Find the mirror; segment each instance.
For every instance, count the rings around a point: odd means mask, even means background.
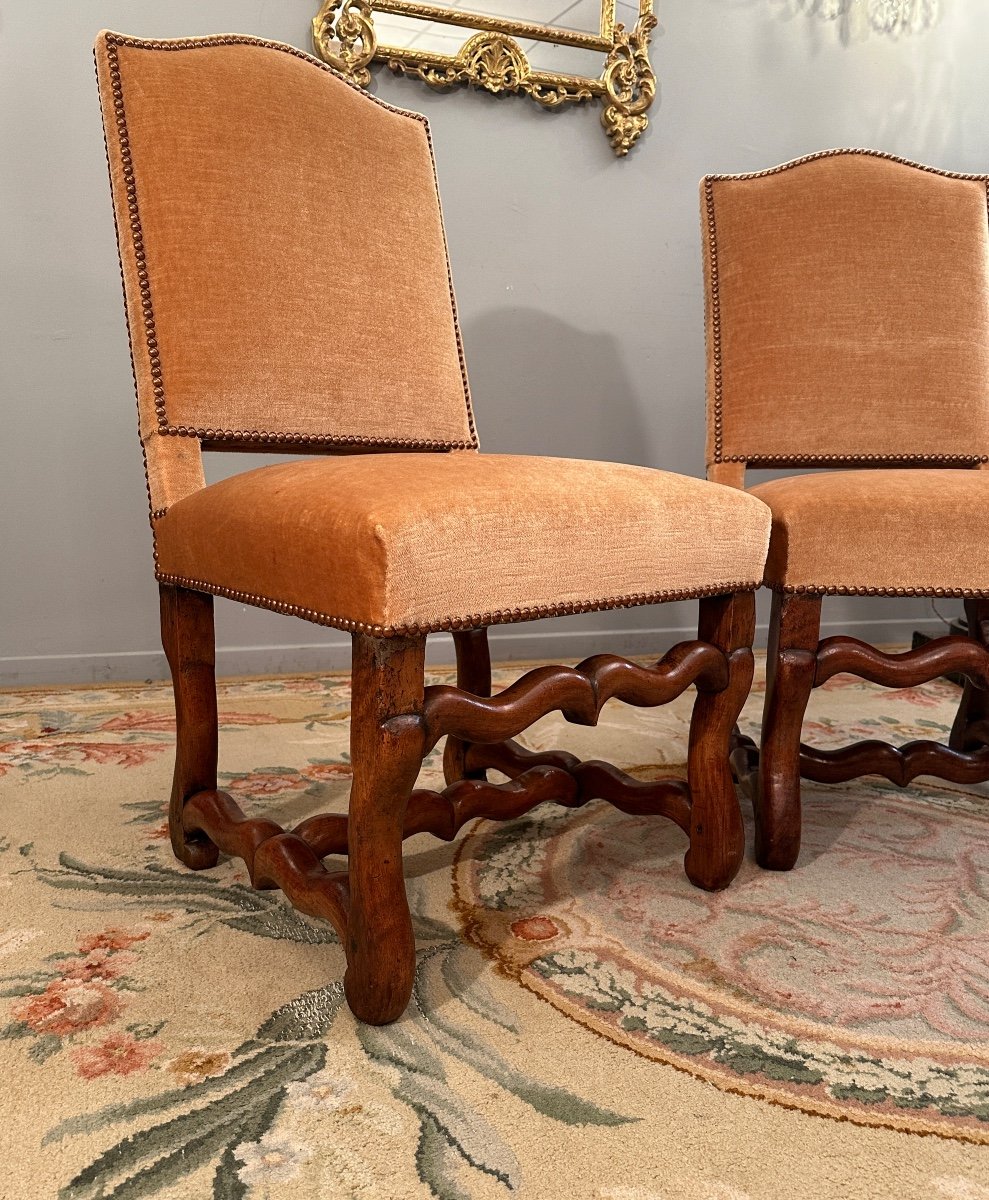
[[[648,58],[650,35],[656,24],[652,0],[529,0],[479,0],[486,8],[466,10],[454,6],[451,0],[324,0],[313,22],[314,49],[323,60],[361,86],[370,84],[370,63],[384,61],[393,72],[417,78],[437,90],[464,85],[481,88],[493,94],[521,93],[547,108],[601,100],[601,121],[617,156],[625,156],[648,126],[648,110],[656,95],[656,80]]]

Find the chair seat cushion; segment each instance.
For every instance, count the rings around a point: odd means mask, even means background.
[[[791,476],[754,486],[750,491],[773,510],[772,537],[764,582],[778,591],[826,594],[989,595],[989,544],[983,532],[989,489],[989,473],[976,470],[929,469],[858,470]]]
[[[154,520],[159,580],[217,593],[321,623],[382,636],[481,625],[749,589],[761,581],[771,518],[763,504],[742,491],[653,469],[600,462],[506,455],[397,453],[299,460],[253,470],[210,485],[180,500]]]

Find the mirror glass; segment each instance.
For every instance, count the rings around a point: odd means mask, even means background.
[[[429,0],[433,5],[466,13],[472,12],[508,21],[524,21],[598,36],[601,30],[602,0],[463,0]],[[439,52],[455,53],[463,41],[463,27],[437,22],[428,23],[420,19],[408,18],[376,11],[375,24],[383,41],[396,46],[412,45],[410,38],[415,38],[415,44],[422,45],[427,35],[437,40],[428,47]],[[633,24],[638,14],[631,4],[617,6],[627,7]],[[389,35],[395,29],[395,38]]]

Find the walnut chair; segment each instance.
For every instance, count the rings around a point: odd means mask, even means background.
[[[711,175],[702,181],[708,344],[708,477],[744,488],[746,468],[854,468],[773,479],[750,489],[773,510],[773,526],[765,582],[773,591],[767,686],[757,779],[752,779],[757,830],[756,857],[762,866],[785,871],[794,865],[800,846],[800,778],[832,783],[876,773],[903,787],[920,774],[968,783],[989,780],[989,549],[977,517],[989,498],[989,237],[986,177],[946,173],[876,152],[836,149],[750,175]],[[948,746],[921,740],[898,749],[879,741],[858,742],[832,752],[801,745],[801,724],[811,690],[843,671],[889,687],[913,687],[952,670],[968,678]],[[821,604],[825,595],[964,597],[970,637],[942,637],[916,651],[888,655],[851,636],[820,637]],[[750,774],[756,760],[752,743],[740,738],[734,757],[740,775]]]
[[[411,996],[416,950],[402,871],[402,839],[423,831],[450,840],[471,817],[511,818],[548,799],[572,807],[603,797],[624,811],[667,816],[687,834],[686,873],[700,888],[725,888],[739,868],[743,829],[728,758],[731,732],[750,685],[754,602],[768,547],[770,511],[738,490],[645,468],[599,462],[478,454],[426,120],[367,95],[312,57],[289,46],[240,36],[149,42],[104,31],[96,51],[161,599],[162,636],[176,694],[177,750],[169,823],[174,852],[191,869],[211,868],[221,853],[242,857],[256,887],[280,887],[299,910],[331,921],[347,951],[346,994],[355,1015],[372,1024],[397,1019]],[[346,630],[353,639],[352,786],[348,815],[315,815],[288,833],[271,819],[248,819],[217,785],[217,715],[214,670],[214,594]],[[701,597],[699,639],[681,643],[650,668],[602,653],[573,668],[542,666],[492,698],[486,629],[490,624]],[[512,739],[548,711],[591,726],[609,697],[644,707],[664,704],[693,684],[698,690],[690,733],[687,781],[640,782],[603,763],[526,750]],[[298,451],[305,456],[205,485],[202,450]],[[424,686],[425,638],[433,631],[453,631],[459,686]],[[445,791],[413,790],[421,763],[445,734]],[[347,854],[347,870],[324,866],[324,857]],[[507,775],[508,783],[487,782],[488,767]]]

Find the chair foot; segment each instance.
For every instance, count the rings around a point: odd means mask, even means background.
[[[406,809],[423,757],[422,713],[424,685],[425,639],[376,639],[355,634],[353,641],[351,756],[354,770],[349,812],[348,835],[350,905],[345,942],[347,968],[344,984],[348,1002],[357,1019],[377,1026],[400,1018],[410,999],[415,975],[415,944],[403,873],[402,846]]]
[[[774,594],[767,662],[767,684],[757,782],[753,796],[756,829],[755,860],[763,869],[785,871],[794,867],[800,850],[801,826],[800,763],[801,726],[809,697],[814,685],[820,626],[821,598],[816,596]]]
[[[187,834],[183,824],[183,810],[188,799],[198,792],[216,790],[218,724],[215,679],[215,646],[213,616],[213,597],[208,594],[163,584],[159,586],[162,641],[172,678],[176,715],[176,755],[169,809],[169,831],[172,848],[177,858],[190,869],[199,870],[215,866],[219,856],[218,848],[202,833]]]
[[[729,761],[736,722],[749,691],[753,673],[752,641],[755,623],[755,602],[752,593],[701,600],[698,639],[716,646],[725,654],[728,664],[728,683],[721,691],[711,691],[699,685],[691,723],[688,754],[688,780],[690,791],[690,844],[683,863],[688,878],[695,886],[712,892],[727,887],[737,873],[743,859],[745,840],[741,811]]]

